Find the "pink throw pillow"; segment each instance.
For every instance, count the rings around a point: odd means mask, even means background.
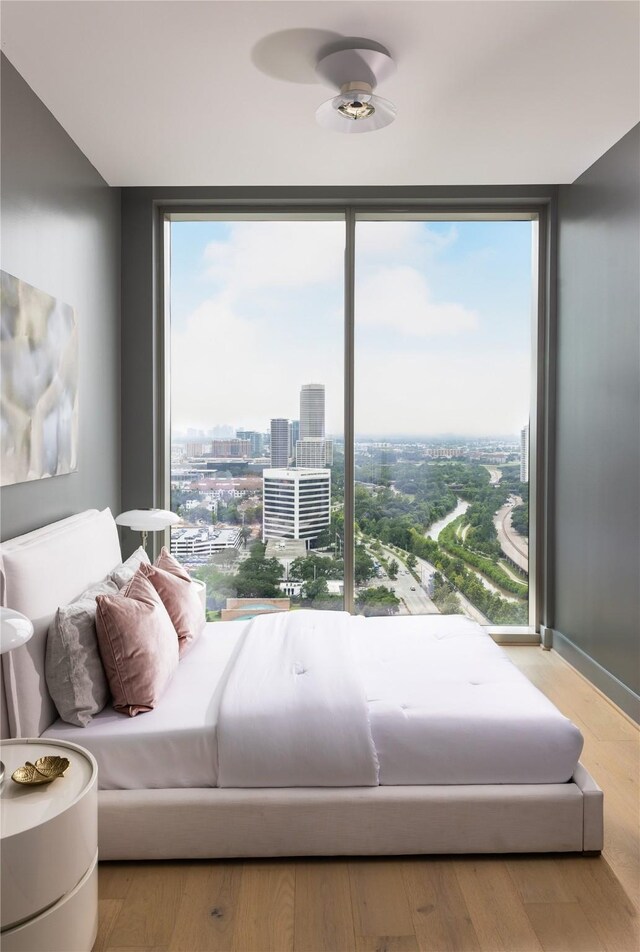
[[[140,566],[139,570],[150,582],[160,597],[170,617],[178,637],[179,653],[181,657],[200,634],[205,626],[205,620],[202,603],[196,589],[190,579],[155,566],[146,564]]]
[[[97,595],[96,628],[99,648],[113,700],[114,709],[130,716],[153,709],[177,668],[179,657],[175,630],[167,611],[152,584],[138,571],[119,595]]]
[[[176,576],[190,582],[192,581],[190,576],[184,567],[171,554],[167,547],[163,546],[159,555],[154,563],[155,567],[159,568]]]

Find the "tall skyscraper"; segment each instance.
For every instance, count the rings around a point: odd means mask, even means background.
[[[325,440],[325,388],[323,384],[308,384],[302,386],[300,394],[300,414],[299,439],[294,442],[295,458],[295,465],[300,468],[311,467],[323,467],[333,464],[333,442]]]
[[[289,464],[291,436],[290,435],[290,420],[283,418],[275,418],[271,420],[270,428],[271,434],[271,447],[270,451],[272,468],[286,468]]]
[[[520,481],[527,484],[529,480],[529,424],[527,423],[524,428],[522,428],[520,436]]]
[[[324,438],[325,434],[325,388],[323,384],[308,384],[302,386],[300,396],[300,440],[311,438]]]
[[[292,457],[295,453],[296,445],[300,438],[300,420],[291,420],[291,435],[292,453]]]
[[[322,530],[330,525],[331,515],[331,473],[326,469],[302,469],[274,468],[263,470],[263,541],[274,539],[310,540],[316,538]]]

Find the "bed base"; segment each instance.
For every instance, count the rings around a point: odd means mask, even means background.
[[[101,791],[99,795],[99,855],[101,860],[149,860],[297,856],[567,852],[599,852],[602,847],[602,793],[581,764],[567,784],[349,788],[231,789],[194,789]]]

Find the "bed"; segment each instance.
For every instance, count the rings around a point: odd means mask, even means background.
[[[99,763],[99,846],[101,859],[134,859],[435,853],[596,852],[602,848],[602,793],[577,759],[583,742],[577,730],[520,674],[506,656],[476,624],[462,617],[354,618],[338,613],[292,613],[289,618],[210,624],[188,652],[156,710],[130,719],[107,708],[84,729],[60,722],[43,678],[46,632],[56,609],[110,572],[122,558],[112,514],[90,510],[2,545],[2,601],[33,619],[35,632],[29,644],[2,658],[6,732],[13,736],[57,737],[87,746]],[[329,762],[333,738],[342,733],[339,708],[352,669],[357,693],[346,720],[351,733]],[[316,647],[326,640],[337,659],[325,685],[314,683]],[[292,718],[287,691],[318,699],[323,715],[311,717],[304,708]],[[304,628],[309,639],[306,649],[286,655],[290,627]],[[271,721],[261,716],[270,693],[286,699]],[[291,764],[279,763],[284,748],[299,751]],[[348,644],[349,659],[339,655]]]

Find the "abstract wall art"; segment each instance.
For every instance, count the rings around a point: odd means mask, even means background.
[[[6,485],[71,473],[77,470],[78,440],[78,339],[75,313],[73,308],[10,274],[0,271],[1,316],[0,325],[0,485]]]

